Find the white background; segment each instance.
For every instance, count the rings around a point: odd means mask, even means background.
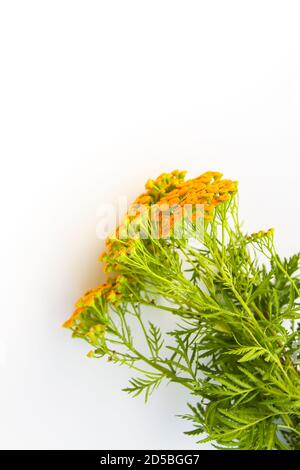
[[[247,231],[276,226],[278,246],[283,255],[299,249],[300,61],[299,1],[188,1],[75,0],[27,1],[1,0],[0,5],[0,44],[1,220],[0,437],[0,448],[149,448],[161,449],[197,448],[194,440],[182,434],[190,426],[174,416],[185,412],[187,396],[176,385],[158,390],[148,405],[121,392],[130,374],[126,369],[86,358],[87,345],[71,339],[68,331],[59,327],[70,313],[78,296],[101,281],[101,267],[96,260],[104,244],[96,238],[97,209],[104,202],[116,202],[119,195],[137,196],[146,179],[176,168],[187,169],[191,177],[207,170],[223,171],[227,177],[240,180],[241,210]]]

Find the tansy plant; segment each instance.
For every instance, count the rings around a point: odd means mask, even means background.
[[[188,414],[182,417],[191,421],[193,428],[188,434],[195,436],[200,443],[210,441],[217,448],[248,450],[300,449],[300,402],[299,357],[299,300],[300,280],[298,274],[300,254],[282,260],[275,250],[273,229],[249,235],[242,232],[238,215],[237,182],[223,179],[220,173],[208,172],[194,179],[185,181],[185,172],[176,171],[147,182],[145,193],[138,197],[126,216],[123,223],[106,242],[106,250],[101,256],[107,278],[105,283],[89,291],[77,302],[75,313],[63,324],[77,337],[84,339],[92,348],[87,356],[95,358],[105,357],[113,363],[126,365],[136,372],[125,390],[134,396],[144,394],[146,399],[163,382],[173,382],[188,389],[193,397]],[[166,334],[151,318],[151,310],[145,306],[160,310],[161,315],[175,315],[177,325]],[[135,335],[131,334],[134,321],[139,328],[134,327]]]

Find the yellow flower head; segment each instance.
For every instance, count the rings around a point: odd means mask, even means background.
[[[188,204],[192,206],[202,204],[204,209],[199,213],[191,212],[191,222],[195,222],[199,216],[208,221],[212,219],[213,211],[220,205],[230,200],[237,191],[237,183],[230,180],[222,180],[222,173],[209,171],[193,179],[185,181],[186,171],[175,170],[170,173],[163,173],[154,180],[149,178],[145,186],[146,191],[135,200],[125,217],[123,223],[116,229],[115,233],[106,240],[106,249],[100,256],[99,260],[105,263],[104,270],[107,274],[107,282],[87,292],[76,302],[76,310],[63,325],[69,328],[73,327],[84,312],[90,307],[94,307],[96,299],[100,297],[109,303],[116,305],[121,302],[124,295],[128,294],[128,286],[131,285],[131,292],[134,280],[122,274],[122,263],[135,254],[140,235],[133,237],[128,229],[131,225],[138,228],[144,222],[144,218],[137,211],[141,206],[146,208],[146,216],[152,215],[158,226],[158,237],[167,237],[173,229],[177,223],[181,223],[184,206]],[[164,219],[163,214],[165,206],[170,215],[169,220]]]

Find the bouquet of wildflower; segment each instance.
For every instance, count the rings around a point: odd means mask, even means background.
[[[223,178],[220,173],[210,172],[185,182],[185,172],[175,171],[147,182],[145,193],[138,197],[129,210],[122,224],[106,242],[106,250],[101,256],[107,278],[105,283],[89,291],[77,302],[75,312],[63,325],[72,330],[73,336],[84,339],[93,347],[87,356],[97,358],[106,357],[113,363],[124,364],[137,372],[126,390],[134,396],[144,394],[146,400],[163,381],[174,382],[190,390],[194,403],[184,418],[193,422],[193,429],[188,433],[200,442],[211,441],[216,448],[250,450],[300,449],[300,389],[299,366],[299,300],[300,280],[298,274],[300,254],[281,260],[274,247],[274,233],[272,229],[249,235],[242,232],[238,214],[237,183]],[[152,321],[146,306],[157,309],[164,315],[176,316],[176,327],[166,333]]]

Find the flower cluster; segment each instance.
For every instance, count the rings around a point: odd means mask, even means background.
[[[110,264],[105,270],[118,271],[118,261],[122,261],[122,257],[130,255],[135,246],[135,242],[142,224],[148,228],[149,217],[153,229],[153,223],[158,222],[158,238],[165,238],[173,232],[175,224],[185,215],[184,206],[192,206],[189,214],[193,222],[195,215],[202,216],[210,221],[214,209],[226,202],[237,192],[237,182],[229,180],[222,180],[222,174],[217,172],[207,172],[194,179],[184,181],[186,172],[175,170],[171,173],[163,173],[155,180],[148,180],[145,186],[146,192],[140,195],[133,203],[124,219],[123,223],[107,241],[107,251],[100,256],[100,260]],[[195,212],[196,205],[203,207],[203,211]],[[164,211],[169,215],[169,219],[164,217]]]
[[[107,304],[118,305],[122,300],[124,298],[129,295],[128,286],[134,287],[134,280],[131,280],[128,276],[124,277],[121,273],[107,278],[106,282],[99,286],[86,292],[75,304],[76,309],[63,325],[66,328],[73,328],[77,326],[81,326],[81,321],[84,313],[93,309],[97,309],[97,302],[100,298]]]
[[[217,206],[229,200],[232,194],[234,194],[237,190],[237,183],[230,180],[222,180],[222,174],[217,172],[207,172],[196,178],[180,182],[171,191],[167,191],[157,202],[158,206],[166,204],[170,206],[180,205],[181,207],[187,204],[200,204],[204,206],[205,213],[208,217]]]
[[[273,239],[274,233],[274,228],[272,228],[264,232],[263,230],[256,232],[247,237],[248,240],[252,242],[256,242],[263,239]]]
[[[222,179],[222,174],[217,172],[207,172],[196,178],[185,181],[186,171],[175,170],[170,173],[163,173],[155,180],[148,180],[145,186],[146,192],[142,194],[134,201],[125,217],[123,222],[106,241],[106,250],[101,254],[99,259],[103,263],[103,270],[107,276],[106,282],[94,289],[88,291],[76,304],[76,309],[72,316],[64,323],[64,327],[71,328],[80,322],[80,318],[87,308],[94,306],[97,298],[102,297],[108,304],[117,305],[124,299],[131,295],[132,291],[139,289],[135,281],[127,272],[123,272],[123,268],[126,263],[135,253],[137,244],[140,240],[138,229],[144,224],[148,226],[149,218],[152,218],[151,223],[158,223],[157,233],[159,238],[164,238],[174,230],[175,225],[181,221],[185,214],[183,210],[185,206],[189,206],[193,209],[188,213],[194,223],[195,216],[210,220],[213,212],[219,205],[228,201],[237,191],[237,183],[233,181]],[[200,205],[204,209],[199,213],[194,210],[195,205]],[[169,218],[164,217],[166,211]],[[147,240],[142,241],[146,244]]]
[[[237,183],[230,180],[222,180],[222,174],[217,172],[207,172],[196,178],[186,181],[183,180],[177,184],[175,188],[171,188],[162,195],[156,203],[159,226],[158,234],[163,238],[168,237],[181,222],[186,218],[192,223],[202,218],[211,221],[213,212],[219,205],[224,203],[231,199],[232,194],[237,193]],[[170,220],[164,218],[164,212],[170,215]]]

